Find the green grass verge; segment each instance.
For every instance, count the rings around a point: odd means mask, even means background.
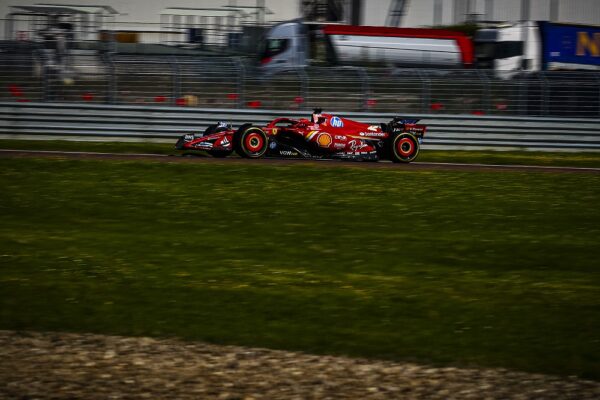
[[[569,167],[577,167],[600,168],[600,152],[585,152],[579,153],[557,152],[523,151],[455,151],[423,150],[416,161],[425,162],[447,162],[456,163],[479,164],[520,165],[552,166]]]
[[[169,154],[175,154],[175,140],[171,143],[137,142],[106,142],[84,141],[50,140],[22,140],[0,139],[0,149],[37,150],[64,151],[83,151],[96,152],[119,153]]]
[[[88,331],[112,334],[170,336],[214,342],[450,365],[491,366],[600,379],[600,275],[598,270],[600,255],[600,175],[505,172],[410,171],[389,169],[325,168],[297,165],[170,164],[147,162],[2,158],[0,162],[0,329]]]
[[[422,150],[417,160],[421,162],[442,162],[465,163],[500,164],[555,166],[588,167],[600,168],[600,152],[587,152],[581,153],[559,152],[515,151],[454,151]],[[58,150],[65,151],[80,151],[122,153],[173,154],[180,153],[174,149],[174,142],[170,144],[146,142],[133,142],[129,143],[111,142],[89,142],[59,141],[15,140],[5,139],[0,141],[0,149]]]

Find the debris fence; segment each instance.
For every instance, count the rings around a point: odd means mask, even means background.
[[[251,60],[239,57],[119,55],[88,50],[72,51],[67,60],[56,59],[56,54],[38,50],[6,53],[0,57],[0,101],[31,102],[53,102],[154,105],[206,108],[231,108],[304,110],[316,107],[338,111],[353,111],[442,114],[549,116],[600,118],[600,72],[541,72],[535,74],[504,76],[489,70],[433,70],[355,67],[308,67],[267,74]]]

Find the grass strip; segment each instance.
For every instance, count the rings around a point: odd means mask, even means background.
[[[598,268],[600,233],[600,175],[588,174],[532,173],[512,172],[400,171],[390,169],[322,168],[299,165],[168,164],[151,162],[0,158],[0,328],[79,331],[131,335],[173,336],[214,342],[460,366],[489,366],[600,379],[600,275]]]
[[[517,165],[563,166],[600,168],[600,152],[552,152],[530,151],[491,151],[451,150],[446,151],[438,150],[422,150],[417,160],[419,162],[475,163],[482,164]],[[181,153],[174,148],[175,140],[171,143],[135,142],[101,142],[54,140],[49,141],[41,140],[22,140],[0,139],[0,149],[46,150],[65,151],[80,151],[118,153],[171,154]]]

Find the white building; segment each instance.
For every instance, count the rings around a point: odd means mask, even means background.
[[[402,22],[402,26],[409,27],[417,27],[437,25],[448,25],[461,23],[468,19],[484,21],[548,20],[555,22],[574,23],[600,25],[600,0],[411,0],[407,0],[406,12]],[[384,25],[392,0],[365,0],[362,15],[364,25]]]

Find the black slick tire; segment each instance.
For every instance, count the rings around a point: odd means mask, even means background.
[[[268,148],[268,138],[265,132],[260,128],[249,125],[243,125],[236,133],[234,136],[234,148],[237,154],[245,158],[259,158],[264,156]]]

